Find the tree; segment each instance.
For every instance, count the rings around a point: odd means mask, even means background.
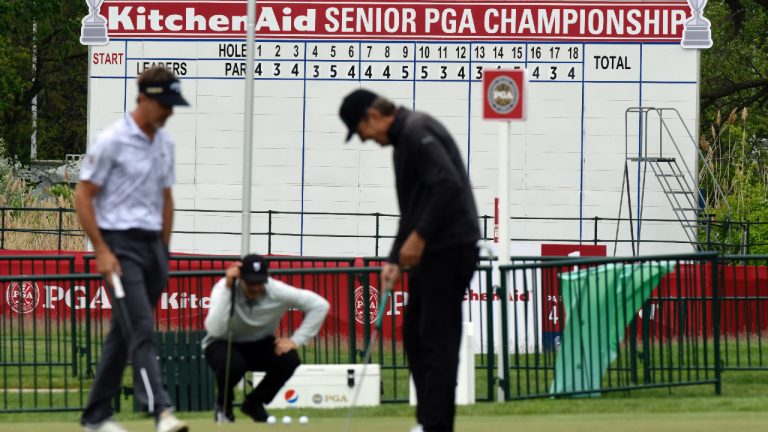
[[[768,226],[761,223],[751,225],[748,231],[746,222],[768,222],[768,107],[768,13],[768,0],[718,0],[709,2],[705,12],[712,23],[714,46],[702,53],[701,80],[701,150],[705,157],[700,166],[711,169],[725,196],[725,202],[718,201],[711,179],[703,168],[700,177],[700,185],[707,193],[707,207],[715,216],[717,229],[705,234],[716,244],[741,245],[747,232],[752,253],[765,253],[768,249]],[[740,248],[727,250],[736,253]]]
[[[87,48],[79,43],[80,20],[88,12],[85,2],[66,0],[38,0],[34,1],[6,0],[0,3],[0,137],[5,140],[6,154],[25,162],[30,159],[30,139],[32,132],[31,106],[33,99],[37,96],[38,116],[38,159],[54,158],[61,160],[66,153],[81,153],[85,150],[87,83]],[[33,53],[38,58],[33,63]]]
[[[750,113],[751,130],[757,137],[768,137],[768,75],[768,5],[768,0],[714,0],[707,4],[706,15],[712,23],[714,46],[710,49],[702,52],[701,75],[701,90],[702,128],[708,131],[718,112],[728,113],[735,109],[740,110],[746,107]]]

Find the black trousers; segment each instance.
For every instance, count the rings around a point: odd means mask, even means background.
[[[125,293],[124,300],[131,324],[127,334],[118,317],[120,310],[115,303],[114,293],[110,291],[110,299],[112,303],[112,316],[109,333],[104,343],[87,404],[81,418],[82,424],[97,424],[112,416],[113,412],[111,402],[119,391],[124,369],[129,358],[132,364],[135,395],[140,405],[148,408],[155,416],[172,404],[164,388],[154,340],[154,328],[153,309],[167,283],[168,275],[168,256],[158,233],[138,230],[122,231],[101,231],[104,239],[119,261],[123,272],[122,281]],[[143,369],[147,375],[139,373]]]
[[[271,336],[254,342],[232,343],[230,372],[228,383],[225,383],[227,340],[216,340],[205,348],[205,356],[208,364],[214,372],[217,383],[217,394],[216,401],[219,406],[224,406],[224,391],[226,387],[228,411],[231,411],[234,387],[248,371],[261,371],[267,373],[258,386],[246,396],[247,400],[266,404],[270,403],[278,392],[300,364],[298,354],[295,349],[279,356],[274,353],[274,337]]]
[[[426,254],[419,266],[412,271],[409,278],[409,297],[404,319],[403,336],[407,356],[416,389],[417,403],[416,416],[425,431],[454,431],[455,391],[458,368],[462,318],[462,301],[476,266],[479,251],[474,244],[456,246]]]

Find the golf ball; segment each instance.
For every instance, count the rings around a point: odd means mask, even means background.
[[[290,416],[284,416],[282,419],[282,423],[285,424],[289,424],[293,421],[292,420]]]
[[[302,424],[307,424],[308,422],[308,417],[306,416],[301,416],[299,419],[299,423]]]
[[[275,417],[270,415],[267,419],[267,423],[270,424],[274,424],[276,423],[276,419]]]

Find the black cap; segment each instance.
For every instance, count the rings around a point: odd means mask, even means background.
[[[268,262],[263,256],[256,254],[246,255],[242,260],[241,278],[248,283],[255,283],[266,282],[268,278]]]
[[[348,134],[345,141],[349,141],[356,132],[358,125],[365,115],[366,111],[379,96],[374,93],[364,89],[357,89],[346,96],[343,101],[340,108],[339,113],[342,120],[348,128]]]
[[[181,94],[181,86],[179,80],[173,80],[168,82],[156,83],[151,82],[145,83],[139,85],[139,92],[144,94],[148,97],[168,106],[189,106],[189,103],[185,100]]]

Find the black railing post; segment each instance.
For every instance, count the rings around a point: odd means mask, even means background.
[[[356,276],[353,272],[348,275],[348,311],[349,333],[349,363],[355,364],[357,363],[356,346],[356,320],[355,297],[355,284]]]
[[[720,348],[720,310],[719,279],[719,259],[717,255],[711,260],[712,308],[712,312],[714,347],[714,362],[715,384],[715,393],[721,396],[722,384],[722,365]]]
[[[492,301],[495,288],[493,284],[493,268],[486,274],[486,322],[489,323],[487,327],[487,366],[488,392],[489,400],[493,401],[497,400],[496,395],[498,393],[493,391],[496,385],[501,385],[496,376],[495,369],[495,345],[494,324],[493,301]]]
[[[268,244],[267,253],[271,255],[272,239],[272,216],[273,212],[272,210],[268,210],[268,228],[267,232],[268,240]]]
[[[706,239],[707,251],[711,251],[711,233],[712,219],[713,219],[711,214],[710,214],[706,223]]]
[[[594,233],[593,244],[596,245],[598,244],[598,224],[599,218],[598,216],[594,216],[593,221],[594,219]]]
[[[2,221],[1,220],[0,231],[0,249],[5,249],[5,225],[6,213],[5,208],[1,208],[3,209],[0,209]]]
[[[488,385],[487,389],[488,395],[488,400],[492,401],[496,400],[496,396],[494,390],[496,383],[494,375],[495,369],[495,354],[493,346],[496,342],[494,339],[493,328],[493,295],[493,266],[485,274],[485,293],[487,301],[485,303],[486,326],[488,329],[486,343],[486,349],[485,370],[488,377]]]
[[[57,240],[58,246],[58,252],[62,251],[62,240],[63,218],[63,209],[60,205],[58,208],[58,242]]]
[[[362,305],[363,309],[362,313],[363,325],[363,348],[368,349],[371,342],[371,312],[370,308],[371,288],[369,276],[369,273],[363,274],[361,279],[363,288],[362,291]],[[360,352],[361,356],[365,350]]]
[[[379,257],[379,250],[380,228],[380,214],[381,213],[377,212],[373,215],[375,215],[375,256]]]

